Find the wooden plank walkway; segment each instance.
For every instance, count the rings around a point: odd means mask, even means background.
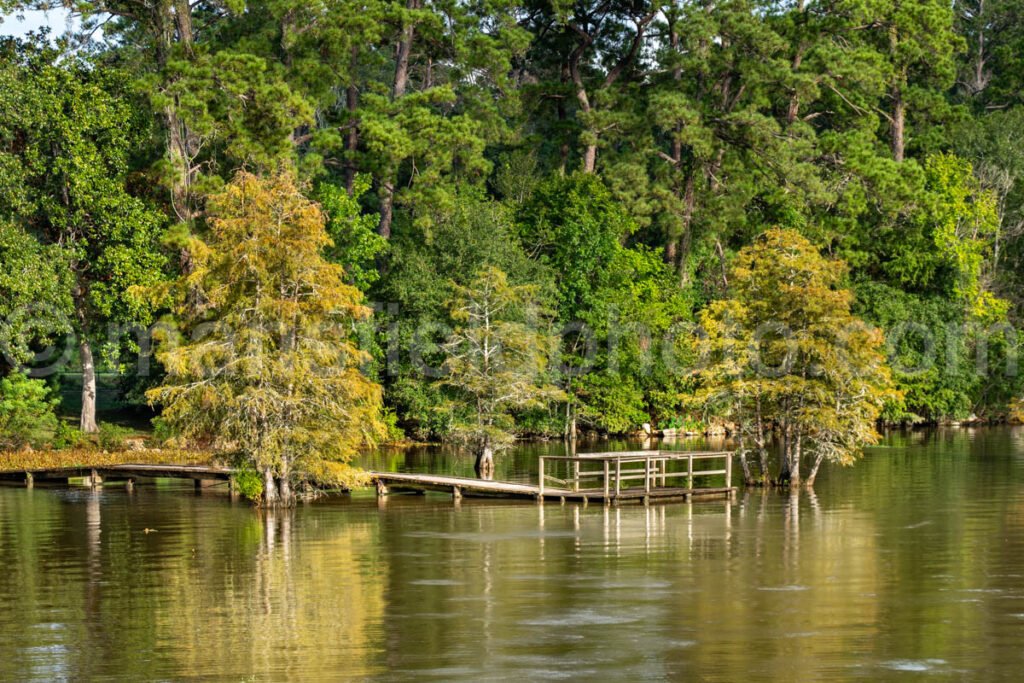
[[[9,471],[0,471],[0,480],[21,482],[31,485],[36,481],[66,481],[70,479],[85,478],[95,485],[107,481],[126,481],[131,482],[138,478],[173,478],[194,480],[198,487],[202,482],[217,481],[229,482],[233,474],[233,469],[213,466],[193,465],[137,464],[118,464],[120,465],[76,466]]]
[[[686,499],[711,496],[731,496],[736,489],[731,484],[731,452],[638,451],[541,457],[537,484],[417,473],[367,472],[380,497],[394,491],[437,491],[450,493],[456,500],[466,496],[590,502],[647,501],[659,499]],[[34,482],[59,481],[82,478],[95,487],[106,481],[124,481],[131,485],[139,478],[173,478],[194,480],[197,488],[217,482],[230,482],[234,473],[232,468],[195,465],[120,464],[100,466],[77,466],[14,471],[0,471],[0,481],[10,481],[32,486]],[[698,487],[693,484],[696,478],[721,476],[724,485]],[[724,460],[723,469],[695,469],[694,464],[717,459]],[[685,485],[669,485],[669,479],[685,478]],[[565,470],[564,478],[553,475],[551,467]],[[669,463],[676,463],[674,470]]]
[[[692,497],[726,496],[736,491],[735,487],[688,488],[684,487],[657,487],[647,491],[641,488],[628,488],[606,496],[604,489],[596,488],[573,490],[569,489],[545,487],[542,493],[539,485],[450,476],[409,473],[390,473],[372,472],[370,477],[376,485],[379,496],[398,491],[422,492],[433,491],[449,493],[456,499],[464,497],[492,497],[590,502],[613,502],[617,500],[641,501],[645,499],[684,499]]]
[[[732,452],[633,451],[629,452],[580,454],[575,456],[546,456],[539,459],[538,484],[533,484],[415,473],[369,473],[380,497],[393,490],[449,492],[456,500],[465,496],[484,497],[529,498],[542,500],[615,502],[621,500],[687,499],[708,496],[730,496],[736,490],[731,484]],[[716,476],[723,477],[724,486],[695,487],[695,479]],[[695,464],[712,460],[724,461],[721,469],[695,468]],[[551,465],[563,467],[567,472],[562,479],[550,473]],[[669,479],[685,479],[685,485],[669,485]],[[674,470],[669,463],[677,463]]]

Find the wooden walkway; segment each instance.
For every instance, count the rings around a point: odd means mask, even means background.
[[[85,478],[90,485],[99,485],[106,481],[123,481],[131,485],[139,478],[168,478],[189,479],[195,481],[197,489],[211,482],[229,482],[233,474],[233,469],[212,466],[190,465],[121,464],[101,466],[79,466],[0,472],[0,480],[20,482],[30,486],[37,482],[67,482],[71,479]]]
[[[647,501],[661,499],[687,499],[710,496],[730,496],[736,489],[731,484],[732,452],[637,451],[633,452],[582,454],[576,456],[540,457],[538,484],[497,481],[472,478],[412,473],[370,473],[379,496],[387,495],[393,491],[439,491],[449,493],[456,499],[464,497],[496,497],[589,502]],[[724,485],[698,487],[694,485],[697,479],[720,476]],[[714,460],[725,461],[721,469],[700,468],[700,463]],[[559,467],[567,470],[561,478],[551,472]],[[685,480],[670,486],[670,480]]]
[[[687,499],[710,496],[730,496],[735,490],[731,483],[732,452],[635,451],[631,452],[581,454],[575,456],[544,456],[539,459],[539,470],[536,484],[428,474],[373,472],[368,473],[380,497],[395,491],[438,491],[451,494],[455,500],[465,497],[490,497],[589,502],[647,501],[662,499]],[[132,487],[137,479],[172,478],[194,480],[197,489],[213,484],[228,482],[230,490],[234,470],[230,468],[195,465],[122,464],[102,466],[79,466],[18,471],[0,471],[0,481],[18,482],[31,487],[36,482],[68,482],[73,479],[85,479],[87,484],[98,487],[105,481],[121,481]],[[723,461],[721,468],[699,466],[708,461]],[[705,486],[695,486],[696,481],[716,478]]]

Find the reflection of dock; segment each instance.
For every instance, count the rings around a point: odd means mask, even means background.
[[[393,491],[438,491],[451,493],[456,500],[464,496],[523,498],[589,502],[648,501],[658,499],[686,499],[709,496],[729,496],[736,490],[731,484],[732,452],[633,451],[614,453],[582,454],[575,456],[546,456],[540,458],[537,484],[518,483],[460,477],[411,473],[370,473],[380,496]],[[694,486],[697,481],[706,482],[713,477],[721,477],[721,485]],[[721,461],[721,468],[717,468],[716,461]]]

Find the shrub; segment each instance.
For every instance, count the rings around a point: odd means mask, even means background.
[[[254,469],[247,468],[236,470],[234,476],[234,483],[238,491],[246,498],[250,500],[257,500],[262,496],[263,490],[263,481],[261,475]]]
[[[53,450],[65,450],[76,449],[82,446],[86,436],[77,428],[63,421],[59,421],[51,443]]]
[[[11,448],[43,445],[58,430],[58,422],[54,411],[59,399],[52,397],[48,388],[43,381],[30,379],[24,373],[16,372],[0,380],[0,447]]]
[[[97,437],[100,448],[107,451],[114,451],[123,450],[126,445],[126,440],[134,434],[133,430],[108,423],[100,423]]]

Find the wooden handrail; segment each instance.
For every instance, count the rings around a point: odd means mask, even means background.
[[[649,494],[654,489],[667,486],[668,480],[686,477],[686,490],[694,491],[694,480],[701,477],[725,475],[726,488],[731,488],[732,472],[732,451],[630,451],[626,452],[593,453],[570,456],[539,456],[538,488],[540,497],[545,496],[546,483],[552,483],[572,492],[582,492],[581,481],[588,479],[600,479],[605,499],[619,496],[622,492],[622,482],[643,480],[644,493]],[[724,458],[725,464],[723,469],[694,469],[694,461]],[[548,460],[568,464],[568,477],[564,478],[547,472]],[[668,471],[668,462],[687,462],[684,471]],[[592,462],[601,464],[601,470],[584,470],[580,465]]]

